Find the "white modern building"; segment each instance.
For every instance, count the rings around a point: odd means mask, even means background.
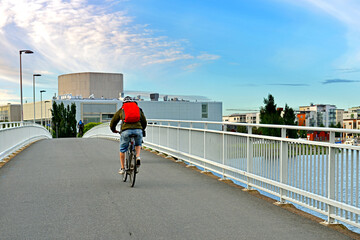
[[[343,116],[345,111],[343,110],[345,109],[337,109],[335,110],[336,120],[336,124],[340,123],[340,127],[341,126],[343,125],[343,121],[344,117]]]
[[[138,104],[143,111],[147,119],[161,119],[184,120],[211,121],[221,121],[222,109],[222,102],[198,102],[176,101],[139,101]],[[70,105],[73,103],[76,105],[76,117],[77,121],[82,120],[85,124],[89,122],[109,122],[117,110],[121,108],[122,104],[122,100],[92,99],[58,99],[56,100],[52,100],[59,104],[63,102],[65,106]]]
[[[336,107],[335,105],[323,104],[319,104],[313,105],[313,104],[309,106],[303,106],[299,107],[299,114],[305,114],[305,126],[321,127],[320,126],[328,127],[332,124],[336,125]]]
[[[258,112],[256,113],[242,113],[244,114],[237,113],[222,117],[222,121],[226,122],[241,123],[250,123],[259,124],[260,120],[260,113]]]
[[[59,96],[47,101],[35,102],[35,117],[34,116],[34,103],[28,103],[24,104],[24,121],[33,121],[35,118],[35,122],[40,123],[42,118],[44,123],[49,123],[51,118],[51,110],[54,102],[57,104],[63,103],[66,107],[75,104],[76,108],[76,119],[78,123],[81,119],[83,123],[96,122],[109,122],[117,110],[121,108],[122,104],[123,86],[123,75],[111,73],[74,73],[59,76]],[[180,100],[176,97],[169,99],[166,97],[159,102],[159,93],[151,93],[149,102],[141,99],[137,100],[138,105],[143,111],[147,119],[160,119],[183,120],[206,121],[213,121],[220,122],[222,119],[222,103],[209,101],[192,101]],[[217,127],[222,128],[218,124]]]
[[[346,110],[343,114],[343,122],[342,127],[345,129],[360,129],[360,106],[357,107],[349,108],[347,112]],[[355,137],[351,134],[344,134],[346,138],[353,137]]]

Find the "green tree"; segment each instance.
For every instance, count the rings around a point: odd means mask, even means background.
[[[246,126],[237,126],[237,132],[243,133],[247,133],[248,131]]]
[[[298,130],[298,136],[301,138],[307,138],[307,131],[305,130]]]
[[[340,123],[339,121],[335,126],[332,122],[329,127],[332,128],[342,128],[341,124]],[[335,137],[340,137],[341,135],[341,133],[337,132],[335,133]]]
[[[65,107],[62,101],[60,104],[56,104],[56,102],[53,102],[52,115],[52,127],[54,130],[53,138],[58,137],[60,138],[65,137],[76,137],[76,131],[77,133],[76,126],[76,106],[73,102],[70,107],[69,104],[65,109]]]
[[[285,125],[297,125],[296,118],[295,114],[293,109],[291,108],[286,104],[285,107],[283,116],[283,120]],[[297,138],[298,134],[297,135],[297,130],[293,130],[289,129],[287,131],[287,136],[290,138]]]
[[[283,124],[284,122],[281,116],[281,111],[277,110],[274,98],[270,93],[267,98],[264,98],[264,101],[265,107],[261,107],[260,112],[260,123],[263,124]],[[275,136],[279,136],[282,134],[281,133],[280,129],[276,128],[261,128],[260,130],[264,135]]]

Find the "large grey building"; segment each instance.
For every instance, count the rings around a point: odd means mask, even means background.
[[[139,108],[142,108],[145,114],[148,119],[161,119],[184,120],[211,121],[221,121],[222,113],[222,102],[198,102],[176,101],[138,101]],[[73,103],[76,105],[76,117],[77,121],[82,120],[85,124],[91,122],[109,122],[117,110],[121,108],[122,104],[122,100],[96,99],[74,99],[52,100],[59,104],[63,102],[65,106],[70,105]]]
[[[35,120],[39,124],[43,118],[43,122],[49,122],[51,117],[51,111],[53,102],[59,104],[63,102],[65,106],[76,104],[76,119],[78,123],[81,119],[84,123],[95,122],[109,122],[115,113],[122,105],[122,99],[120,96],[123,91],[123,75],[111,73],[95,73],[89,72],[87,73],[75,73],[62,75],[58,77],[58,97],[54,97],[51,101],[35,102],[36,109]],[[169,99],[165,96],[163,101],[159,100],[159,93],[150,94],[151,101],[145,101],[142,99],[138,99],[138,104],[143,110],[148,120],[149,119],[194,120],[199,121],[212,121],[221,122],[222,116],[222,103],[209,101],[205,102],[199,101],[187,101],[176,98]],[[33,103],[28,103],[24,105],[24,121],[32,121],[34,118]]]
[[[73,96],[81,96],[81,98],[99,98],[114,99],[118,99],[123,91],[123,74],[117,73],[105,73],[87,72],[82,73],[76,73],[60,75],[58,78],[58,96],[70,94]]]
[[[1,106],[0,107],[0,122],[10,122],[19,121],[21,120],[20,111],[20,104],[10,104],[9,102],[9,104]]]

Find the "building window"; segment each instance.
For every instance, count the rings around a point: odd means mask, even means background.
[[[208,104],[207,103],[203,103],[202,106],[202,118],[208,118]]]
[[[107,122],[111,121],[111,120],[114,115],[115,114],[102,114],[102,122]]]
[[[116,104],[109,104],[89,103],[85,103],[83,104],[82,105],[82,109],[83,113],[82,114],[83,122],[86,124],[90,122],[109,122],[116,111]]]

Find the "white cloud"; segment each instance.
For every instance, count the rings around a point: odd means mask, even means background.
[[[18,95],[17,95],[13,93],[8,90],[4,89],[0,89],[0,105],[4,105],[8,103],[13,103],[11,104],[18,103],[20,102]]]
[[[33,73],[30,68],[44,74],[52,74],[91,71],[119,72],[135,70],[143,66],[155,64],[164,64],[182,60],[217,60],[217,56],[205,53],[197,57],[186,51],[186,40],[171,40],[165,36],[159,36],[147,25],[136,24],[134,18],[124,11],[114,11],[114,8],[119,8],[124,1],[106,1],[105,5],[91,5],[85,0],[0,0],[0,50],[2,54],[0,58],[0,67],[7,66],[14,72],[7,73],[0,70],[0,80],[17,82],[19,77],[14,74],[18,72],[18,50],[23,49],[31,49],[36,53],[32,56],[26,57],[23,72],[29,76]]]
[[[336,19],[344,25],[347,29],[347,35],[346,35],[348,46],[348,51],[338,60],[337,67],[342,68],[353,68],[359,66],[360,58],[360,46],[359,42],[360,36],[360,2],[356,0],[311,0],[299,1],[285,0],[292,4],[296,4],[308,7],[312,10],[316,9],[321,11],[327,14]]]
[[[184,67],[184,70],[192,71],[193,70],[202,65],[198,63],[194,63],[189,65],[188,65]]]
[[[216,55],[209,54],[203,53],[205,54],[202,54],[198,56],[197,55],[197,59],[204,60],[216,60],[220,58],[220,56]]]

